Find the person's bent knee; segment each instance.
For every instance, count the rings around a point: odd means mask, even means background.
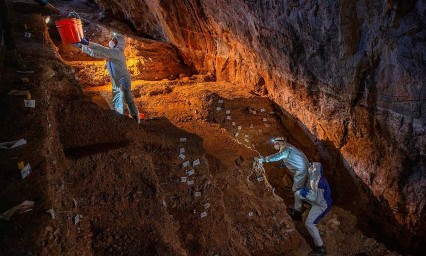
[[[313,222],[307,219],[305,222],[305,227],[308,228],[314,227],[315,225]]]

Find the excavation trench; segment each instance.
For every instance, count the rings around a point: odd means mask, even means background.
[[[267,181],[252,169],[253,156],[273,154],[274,150],[268,142],[275,136],[286,136],[290,143],[304,151],[310,160],[323,162],[332,189],[335,207],[318,225],[330,255],[396,255],[381,244],[360,232],[359,226],[366,227],[374,220],[386,232],[386,219],[381,222],[365,213],[375,206],[365,190],[360,189],[357,179],[346,170],[338,150],[330,142],[317,140],[304,130],[300,123],[268,99],[251,94],[244,87],[222,82],[215,82],[212,76],[193,75],[193,67],[188,67],[173,45],[135,37],[126,26],[113,20],[101,25],[89,15],[98,11],[97,6],[57,1],[64,8],[72,8],[80,12],[86,23],[86,33],[99,42],[105,44],[111,35],[111,25],[130,37],[127,54],[133,79],[132,91],[138,107],[148,117],[140,126],[126,116],[119,115],[110,109],[110,86],[104,63],[84,56],[76,47],[60,45],[55,28],[50,27],[50,38],[46,37],[45,23],[40,16],[18,17],[17,24],[23,28],[23,22],[34,25],[37,34],[32,41],[17,41],[28,63],[34,64],[36,74],[30,77],[34,83],[30,90],[41,106],[36,112],[27,112],[2,91],[1,103],[7,113],[0,121],[26,131],[25,135],[32,139],[25,152],[34,167],[34,173],[23,183],[15,177],[15,170],[10,160],[2,174],[9,184],[0,197],[14,200],[33,199],[38,203],[31,215],[20,215],[7,225],[2,225],[1,250],[11,255],[29,254],[58,255],[69,254],[124,255],[306,255],[310,250],[311,240],[302,223],[294,223],[286,213],[286,206],[292,206],[291,176],[276,164],[265,165]],[[5,79],[5,89],[17,89],[15,72],[9,72]],[[45,211],[51,208],[57,212],[56,220],[48,218]],[[1,154],[2,160],[15,159],[12,153]],[[36,122],[34,132],[23,129]],[[24,115],[29,120],[17,120],[13,115]],[[13,130],[4,135],[18,136]],[[50,39],[60,48],[56,50]],[[183,148],[185,157],[179,158]],[[43,52],[30,49],[39,49],[41,44]],[[189,167],[182,167],[189,160]]]
[[[350,237],[353,246],[345,249],[347,253],[353,253],[359,247],[370,253],[384,249],[375,243],[367,242],[367,238],[359,233],[359,228],[368,236],[381,237],[371,229],[371,223],[377,223],[380,227],[379,219],[365,212],[373,203],[356,178],[345,168],[339,152],[330,142],[320,142],[301,128],[301,124],[269,99],[247,93],[244,88],[225,83],[209,82],[210,77],[198,75],[181,79],[156,81],[138,80],[138,78],[159,80],[165,78],[176,79],[181,74],[191,75],[193,70],[185,66],[178,52],[168,45],[131,36],[130,49],[126,53],[132,63],[130,69],[134,78],[132,85],[132,92],[139,110],[151,119],[166,118],[175,126],[189,133],[198,135],[202,140],[202,144],[198,148],[205,148],[210,170],[213,175],[222,172],[243,172],[241,162],[247,167],[253,156],[274,154],[273,148],[268,142],[275,136],[286,136],[289,142],[303,151],[311,161],[318,161],[324,164],[326,176],[332,186],[335,209],[324,221],[322,232],[326,233],[326,241],[332,251],[343,250],[340,243],[334,235],[346,237],[345,233],[359,234],[360,237]],[[111,95],[108,75],[104,67],[104,61],[99,61],[85,56],[75,47],[57,44],[62,58],[76,70],[76,75],[83,86],[85,94],[91,97],[92,101],[106,110],[111,109]],[[62,136],[66,155],[71,158],[81,158],[98,154],[115,154],[108,151],[125,150],[129,147],[129,138],[123,139],[123,133],[114,139],[110,136],[105,136],[106,141],[96,141],[100,138],[98,132],[93,133],[95,138],[84,138],[85,142],[74,145],[65,141],[70,137],[65,130],[70,128],[81,129],[81,127],[64,125],[65,132]],[[292,177],[276,163],[265,165],[267,179],[274,193],[282,198],[287,206],[293,206],[293,196],[291,191]],[[107,26],[102,26],[94,22],[87,26],[87,32],[101,43],[106,43],[112,30]],[[302,224],[296,224],[297,229],[310,244],[311,240]],[[146,120],[141,126],[145,129],[151,129],[153,120]],[[136,64],[138,57],[149,61],[150,65]],[[190,243],[192,251],[196,252],[201,245]],[[58,35],[51,29],[51,37],[58,43]],[[168,66],[163,67],[170,54],[174,56]],[[333,223],[343,223],[342,233]],[[252,183],[257,178],[249,174],[249,179]],[[165,133],[174,128],[164,128]],[[150,57],[142,56],[149,51]],[[233,179],[225,176],[218,179]],[[223,194],[230,193],[225,190]]]

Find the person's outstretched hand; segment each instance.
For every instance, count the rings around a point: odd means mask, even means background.
[[[51,12],[54,14],[59,14],[62,12],[57,8],[52,5],[53,4],[47,3],[49,4],[45,5],[45,9],[46,8]]]
[[[261,156],[262,157],[254,157],[254,161],[261,163],[265,162],[265,158]]]

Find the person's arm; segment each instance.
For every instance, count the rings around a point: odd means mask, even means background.
[[[42,6],[43,6],[47,9],[56,14],[60,14],[60,10],[58,9],[48,2],[48,0],[33,0],[36,2]]]
[[[88,45],[82,45],[82,51],[86,53],[92,57],[96,58],[111,59],[118,58],[117,53],[118,53],[117,50],[111,49],[95,43],[91,42],[90,41]]]
[[[43,6],[46,6],[48,4],[48,0],[34,0],[34,1]]]
[[[264,159],[265,161],[263,162],[276,162],[288,157],[289,153],[290,155],[290,150],[291,149],[287,148],[282,151],[266,157]]]
[[[305,197],[310,203],[315,204],[319,204],[318,199],[319,198],[318,195],[320,193],[319,189],[310,189],[308,193]]]

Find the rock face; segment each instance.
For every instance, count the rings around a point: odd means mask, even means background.
[[[113,1],[95,0],[103,8],[128,19],[139,32],[173,44],[179,49],[186,64],[194,67],[200,73],[212,72],[218,81],[227,81],[239,84],[259,94],[266,94],[282,108],[283,112],[296,119],[322,151],[324,161],[330,161],[332,156],[339,158],[353,177],[360,182],[374,204],[363,211],[382,212],[375,217],[382,220],[380,226],[391,239],[406,249],[420,247],[425,235],[425,210],[426,180],[425,176],[426,132],[425,122],[426,104],[425,74],[426,66],[426,15],[426,5],[424,1],[381,0],[299,1],[295,0],[275,1],[175,0],[160,1],[136,0]],[[336,188],[344,200],[350,198],[341,186]],[[335,156],[329,152],[339,152]]]

